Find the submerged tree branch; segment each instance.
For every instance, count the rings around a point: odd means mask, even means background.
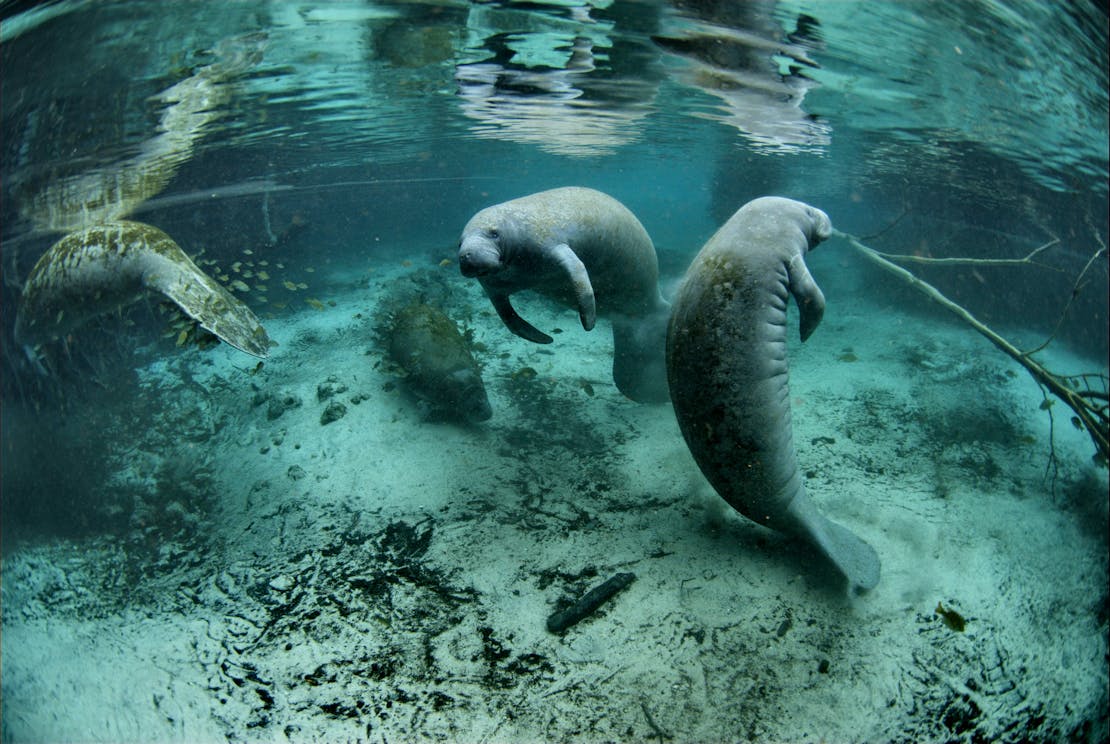
[[[1105,374],[1084,374],[1068,377],[1061,376],[1047,369],[1032,357],[1032,352],[1023,352],[996,332],[973,316],[967,309],[949,299],[938,290],[906,269],[894,263],[881,253],[865,245],[852,235],[835,230],[833,234],[845,240],[863,256],[887,272],[897,277],[952,313],[968,324],[1004,353],[1022,365],[1038,383],[1062,401],[1075,412],[1079,426],[1086,430],[1095,446],[1101,462],[1105,464],[1110,457],[1110,419],[1108,415],[1107,391],[1110,385]],[[1048,243],[1017,262],[1025,262],[1036,253],[1052,244]],[[1104,252],[1104,247],[1095,257]]]
[[[1059,238],[1054,239],[1040,246],[1021,258],[1011,259],[994,259],[959,257],[932,257],[907,254],[891,254],[875,251],[877,255],[889,260],[905,263],[918,263],[938,265],[976,265],[999,266],[1030,264],[1043,266],[1043,264],[1036,264],[1031,260],[1039,253],[1059,243]]]

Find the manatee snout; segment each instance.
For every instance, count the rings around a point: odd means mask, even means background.
[[[463,419],[469,422],[476,423],[487,421],[492,417],[492,409],[483,383],[480,376],[473,370],[465,369],[454,372],[450,377],[450,383],[455,390],[454,402]]]
[[[494,272],[500,269],[502,264],[501,253],[495,240],[481,234],[465,235],[460,243],[458,259],[461,273],[464,277],[471,278],[483,276]]]

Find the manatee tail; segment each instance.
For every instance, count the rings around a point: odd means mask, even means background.
[[[201,326],[235,348],[257,357],[266,358],[271,342],[264,328],[251,310],[221,285],[202,271],[185,256],[181,270],[149,283],[150,288],[157,290],[173,301]]]
[[[613,377],[617,387],[627,398],[639,403],[665,403],[670,397],[666,365],[666,340],[671,307],[661,299],[659,306],[649,314],[641,317],[613,316],[612,323],[614,344]]]
[[[842,574],[852,587],[861,590],[869,590],[877,586],[880,576],[880,562],[877,554],[871,546],[846,528],[830,520],[819,512],[815,504],[804,493],[796,497],[790,507],[791,514],[796,520],[790,531],[810,543]]]

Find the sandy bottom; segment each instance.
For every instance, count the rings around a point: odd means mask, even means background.
[[[611,340],[605,323],[586,334],[572,312],[521,300],[520,313],[544,330],[562,329],[551,346],[532,345],[506,332],[475,285],[458,281],[451,267],[379,269],[313,307],[266,322],[279,345],[262,369],[233,349],[177,351],[165,341],[128,394],[111,398],[113,425],[90,435],[106,439],[110,467],[78,514],[117,514],[117,529],[40,537],[7,547],[3,563],[3,740],[528,741],[948,741],[1096,739],[1107,735],[1107,480],[1063,405],[1053,407],[1056,468],[1050,466],[1050,416],[1029,376],[968,329],[833,296],[823,325],[803,347],[791,338],[794,433],[809,492],[822,509],[874,545],[883,562],[882,582],[871,593],[851,598],[797,546],[731,512],[704,481],[680,437],[670,406],[639,406],[621,398],[610,381]],[[495,417],[475,427],[428,420],[387,363],[375,332],[383,295],[422,293],[444,300],[476,340]],[[631,585],[562,636],[545,629],[548,615],[620,571],[636,574]],[[1080,371],[1085,363],[1055,352],[1049,367]],[[44,450],[42,467],[82,467]],[[322,414],[334,402],[346,410],[326,425]]]

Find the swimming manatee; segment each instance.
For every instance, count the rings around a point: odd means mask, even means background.
[[[822,319],[826,300],[806,266],[805,255],[831,234],[831,223],[825,213],[801,202],[775,197],[764,197],[745,204],[706,244],[692,262],[674,301],[667,345],[667,361],[672,403],[683,435],[699,467],[722,498],[750,520],[806,542],[854,588],[869,590],[879,582],[880,562],[873,548],[845,527],[827,518],[807,494],[793,443],[786,340],[788,299],[792,296],[799,310],[801,339],[806,340]]]

